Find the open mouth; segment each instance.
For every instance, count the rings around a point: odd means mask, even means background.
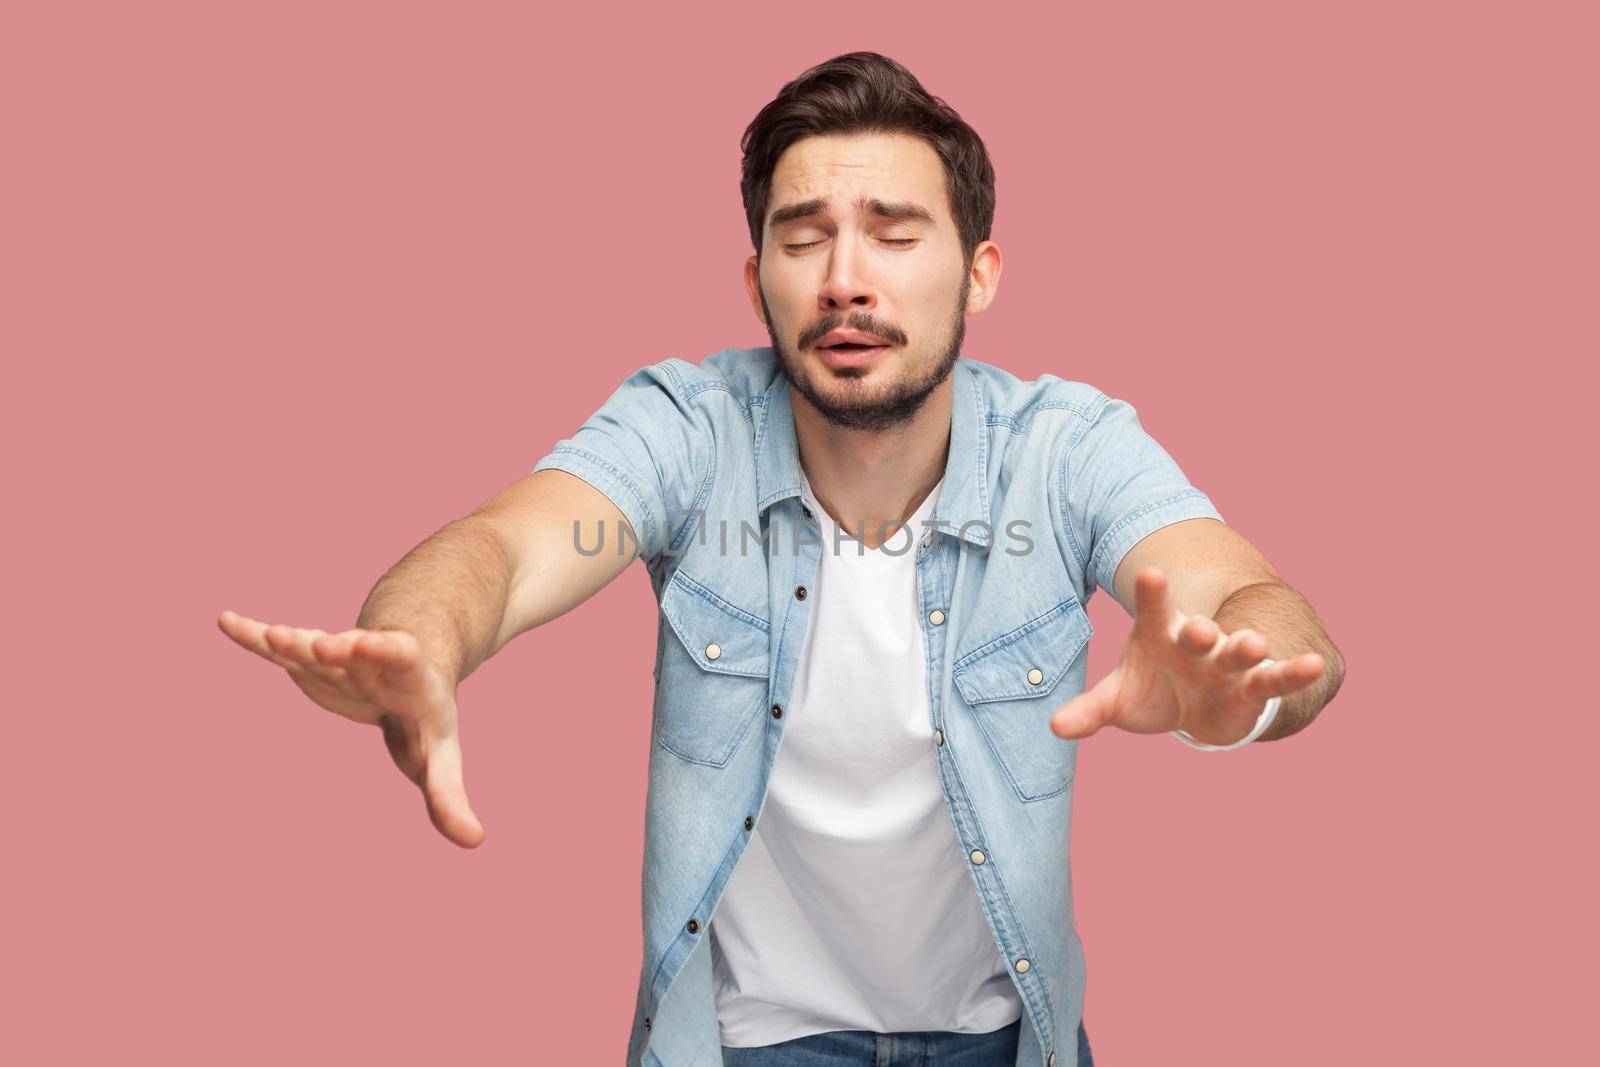
[[[859,366],[872,360],[880,353],[889,349],[889,345],[873,345],[851,342],[844,342],[815,349],[824,363],[832,368]]]

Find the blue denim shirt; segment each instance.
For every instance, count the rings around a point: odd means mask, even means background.
[[[916,565],[936,763],[952,825],[998,947],[1025,1005],[1017,1067],[1075,1067],[1086,967],[1075,925],[1068,853],[1076,742],[1057,738],[1047,726],[1053,710],[1084,689],[1090,625],[1084,605],[1097,587],[1110,588],[1119,560],[1139,539],[1176,520],[1222,517],[1138,421],[1134,408],[1088,385],[1047,375],[1028,382],[990,364],[962,357],[954,367],[951,435],[943,486],[927,529],[917,531]],[[788,386],[770,347],[721,350],[699,364],[672,358],[636,371],[570,438],[560,440],[533,470],[563,469],[588,481],[617,505],[634,529],[659,605],[643,881],[644,957],[627,1057],[629,1066],[714,1067],[722,1062],[707,930],[718,900],[750,837],[788,721],[784,715],[813,603],[808,594],[825,544],[801,496],[802,480]],[[594,550],[594,531],[584,532],[583,548]],[[601,551],[616,551],[613,530]]]

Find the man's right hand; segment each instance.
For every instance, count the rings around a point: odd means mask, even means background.
[[[463,847],[477,847],[486,835],[471,807],[464,787],[455,688],[425,655],[421,644],[412,633],[402,630],[353,629],[338,633],[266,623],[224,610],[217,618],[219,628],[240,646],[285,669],[297,686],[319,706],[355,721],[379,726],[394,763],[422,790],[431,822],[446,838]]]

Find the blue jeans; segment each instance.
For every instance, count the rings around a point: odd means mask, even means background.
[[[935,1067],[1012,1067],[1016,1060],[1021,1024],[1021,1019],[990,1033],[970,1034],[937,1031],[878,1033],[862,1030],[829,1031],[765,1046],[741,1048],[723,1047],[723,1067]],[[1085,1029],[1081,1021],[1077,1032],[1079,1067],[1094,1067]]]

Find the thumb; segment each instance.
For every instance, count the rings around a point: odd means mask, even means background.
[[[464,784],[459,734],[452,734],[438,740],[429,752],[422,788],[430,820],[441,834],[458,845],[469,848],[479,846],[486,836],[482,825],[471,807]]]
[[[1089,737],[1113,720],[1115,705],[1114,698],[1118,684],[1118,671],[1114,670],[1091,688],[1073,697],[1055,711],[1049,722],[1051,731],[1063,739],[1079,739]]]

